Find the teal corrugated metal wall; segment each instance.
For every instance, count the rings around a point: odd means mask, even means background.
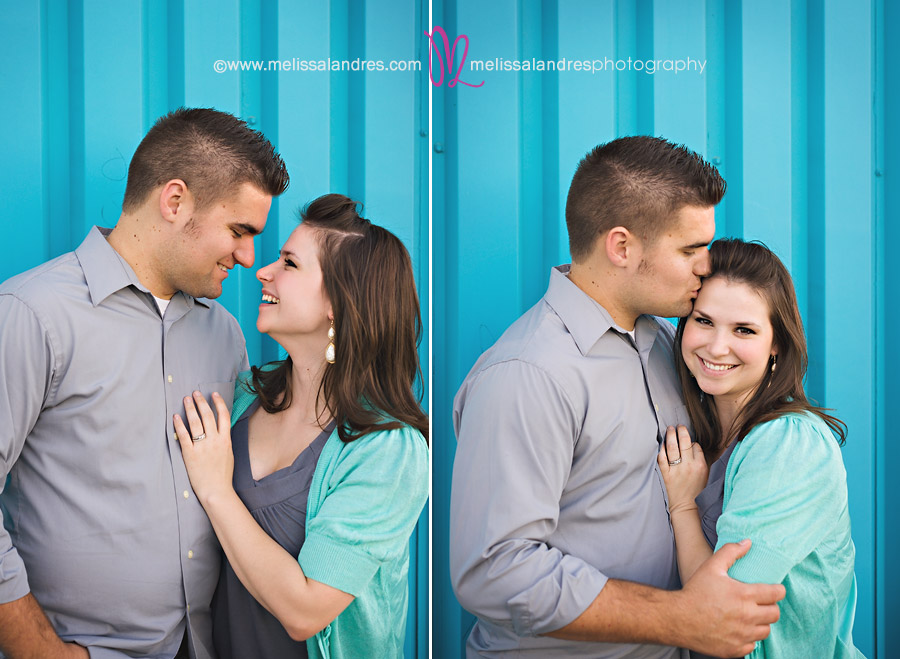
[[[289,191],[274,202],[266,232],[258,239],[256,267],[272,261],[295,224],[299,206],[325,192],[342,192],[366,203],[366,216],[396,232],[412,254],[423,308],[428,310],[428,116],[427,71],[389,72],[214,71],[214,61],[310,59],[424,61],[422,35],[428,16],[427,0],[303,0],[294,2],[267,0],[154,0],[115,2],[92,0],[1,1],[2,38],[0,44],[0,107],[8,123],[0,138],[0,164],[6,232],[0,262],[0,281],[77,246],[92,225],[113,226],[119,215],[129,160],[136,146],[157,117],[181,105],[213,107],[237,114],[265,133],[283,155],[293,179]],[[428,650],[428,520],[424,513],[414,538],[406,657],[426,657]],[[252,364],[277,357],[277,346],[254,329],[260,289],[252,268],[229,276],[221,301],[238,318],[245,332]],[[428,327],[421,352],[427,382]]]
[[[580,157],[595,145],[625,134],[655,134],[690,146],[718,165],[728,183],[728,193],[717,211],[718,234],[763,240],[784,259],[795,279],[810,344],[809,394],[849,423],[850,433],[843,454],[847,468],[859,587],[855,640],[866,656],[900,657],[900,606],[900,570],[892,560],[899,546],[897,513],[886,505],[900,494],[900,485],[890,472],[900,450],[892,440],[899,414],[888,404],[898,392],[897,306],[900,271],[887,257],[898,238],[900,131],[885,120],[900,112],[898,46],[886,38],[900,28],[900,8],[882,0],[737,1],[567,0],[525,1],[434,0],[434,21],[451,36],[468,35],[468,59],[459,80],[482,87],[443,85],[435,89],[434,114],[434,491],[434,656],[459,658],[472,618],[455,604],[447,571],[449,487],[455,445],[450,414],[453,395],[479,354],[544,293],[550,266],[569,261],[563,211],[568,184]],[[470,71],[473,60],[658,59],[690,59],[707,62],[704,71],[511,72]]]

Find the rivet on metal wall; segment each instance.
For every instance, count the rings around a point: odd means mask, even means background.
[[[255,116],[248,116],[246,120],[246,123],[251,126],[256,124],[257,123],[256,118]]]
[[[443,153],[444,151],[444,147],[443,143],[437,142],[433,146],[435,154],[436,153]]]

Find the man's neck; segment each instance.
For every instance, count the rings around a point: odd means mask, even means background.
[[[614,275],[602,268],[592,264],[581,264],[573,262],[568,275],[569,279],[579,288],[598,303],[609,313],[616,325],[627,331],[633,331],[638,315],[626,308],[615,294],[621,284]]]
[[[141,283],[156,297],[163,299],[171,299],[175,292],[164,287],[156,275],[152,260],[153,248],[149,232],[141,231],[141,220],[134,216],[128,216],[123,212],[115,226],[107,237],[108,243],[130,266]]]

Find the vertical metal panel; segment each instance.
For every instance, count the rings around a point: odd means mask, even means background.
[[[874,653],[875,556],[874,517],[875,377],[875,277],[875,245],[873,87],[873,16],[871,3],[828,3],[824,7],[825,58],[824,141],[824,271],[809,283],[812,287],[821,281],[825,303],[824,318],[809,317],[806,324],[824,328],[823,389],[811,394],[839,412],[850,428],[847,448],[843,452],[850,488],[850,510],[857,553],[857,574],[860,596],[857,608],[859,644],[866,654]],[[853,240],[846,239],[848,220],[853,221]]]
[[[434,187],[436,363],[434,500],[435,622],[436,656],[459,657],[472,618],[457,609],[446,574],[447,513],[454,442],[449,411],[455,391],[478,355],[544,292],[549,265],[568,260],[563,215],[566,191],[578,160],[595,145],[625,134],[656,134],[686,144],[717,164],[728,182],[728,193],[717,211],[718,234],[763,240],[780,255],[793,274],[810,346],[809,394],[849,423],[850,433],[843,455],[847,470],[859,592],[854,640],[867,656],[892,656],[900,647],[896,632],[883,626],[900,612],[898,569],[890,567],[891,551],[898,548],[897,518],[884,504],[897,498],[883,459],[896,456],[886,431],[896,417],[880,403],[898,391],[894,371],[900,359],[887,331],[896,325],[897,267],[888,260],[899,207],[890,185],[891,167],[900,157],[897,129],[884,120],[898,112],[897,45],[880,41],[899,22],[893,3],[840,1],[672,2],[644,0],[605,2],[542,2],[539,23],[535,3],[483,3],[476,0],[435,1],[435,23],[443,26],[452,40],[461,33],[470,36],[469,59],[646,59],[687,58],[706,61],[705,73],[675,72],[468,72],[460,77],[484,87],[435,88],[435,138],[443,152],[435,154]],[[874,175],[883,151],[884,177]]]
[[[4,261],[18,270],[40,261],[45,251],[49,233],[45,222],[44,209],[46,202],[41,194],[26,195],[19,192],[22,186],[40,186],[46,175],[44,154],[36,145],[41,145],[41,123],[28,118],[41,118],[44,113],[42,85],[44,81],[39,73],[44,55],[36,44],[42,43],[41,5],[17,3],[10,7],[6,16],[10,23],[21,27],[11,31],[0,42],[0,61],[9,63],[4,76],[4,93],[0,94],[0,105],[4,116],[11,118],[9,128],[0,135],[0,150],[16,167],[18,175],[4,183],[4,205],[12,223],[12,238],[16,239],[27,233],[31,239],[15,249],[4,249]],[[27,224],[20,218],[29,218]]]
[[[900,524],[897,519],[896,503],[900,498],[900,479],[896,478],[894,466],[900,462],[900,444],[895,439],[895,430],[900,424],[900,378],[896,375],[900,361],[900,260],[896,255],[896,247],[900,242],[900,127],[894,118],[900,116],[900,44],[896,38],[900,25],[900,5],[887,1],[876,3],[876,24],[882,27],[876,32],[878,61],[883,64],[883,73],[876,74],[876,136],[877,164],[876,177],[877,229],[878,292],[879,310],[876,326],[886,330],[876,334],[878,377],[876,381],[876,399],[879,411],[876,421],[876,484],[876,564],[877,586],[876,615],[879,652],[885,657],[897,654],[900,642],[900,566],[895,559],[900,542]]]
[[[345,0],[282,2],[275,0],[177,0],[112,3],[95,0],[0,1],[5,29],[0,45],[0,100],[9,124],[0,139],[0,166],[4,175],[4,205],[11,234],[1,250],[0,281],[78,246],[91,225],[113,226],[119,215],[129,161],[142,136],[159,116],[181,105],[213,107],[237,114],[265,133],[282,153],[293,179],[289,191],[273,203],[266,231],[258,238],[255,268],[234,270],[220,300],[238,318],[245,333],[252,364],[278,357],[278,346],[254,329],[260,287],[254,276],[256,268],[273,260],[297,222],[298,207],[323,193],[340,191],[366,203],[365,216],[395,232],[410,250],[422,300],[428,304],[427,125],[427,72],[255,71],[216,73],[214,60],[370,59],[414,61],[421,56],[427,0]],[[427,513],[413,539],[406,657],[427,656],[428,548]],[[420,356],[426,366],[428,339],[427,312],[422,315],[426,324]]]

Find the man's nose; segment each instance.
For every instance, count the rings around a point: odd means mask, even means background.
[[[700,254],[693,271],[695,275],[702,277],[707,276],[710,272],[710,262],[708,249],[705,248],[700,250]]]
[[[255,254],[253,236],[246,236],[242,238],[239,247],[232,253],[236,262],[246,268],[248,268],[252,266],[255,260]]]

